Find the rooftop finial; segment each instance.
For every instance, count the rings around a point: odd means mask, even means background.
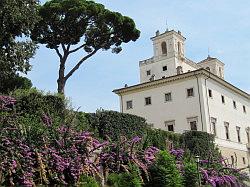
[[[210,58],[210,48],[208,46],[208,57],[206,58]]]

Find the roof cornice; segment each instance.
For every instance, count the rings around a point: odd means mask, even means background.
[[[249,94],[242,90],[236,87],[230,83],[222,79],[210,72],[204,69],[200,69],[193,71],[177,75],[173,76],[155,80],[150,82],[147,82],[135,85],[128,87],[117,89],[113,90],[113,92],[119,95],[124,94],[122,93],[127,93],[131,91],[139,90],[143,88],[148,88],[160,85],[163,85],[169,82],[171,82],[183,79],[183,80],[192,77],[201,76],[205,76],[215,81],[220,84],[221,84],[240,95],[250,100],[250,94]]]

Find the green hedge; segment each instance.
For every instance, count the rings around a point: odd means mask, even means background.
[[[65,100],[63,96],[50,94],[45,94],[42,92],[35,89],[23,90],[19,89],[21,90],[16,90],[12,95],[17,101],[16,107],[15,108],[17,113],[22,113],[41,116],[42,114],[46,114],[52,116],[63,117],[66,106],[66,104]]]
[[[105,139],[106,137],[107,136],[113,140],[119,140],[121,136],[126,136],[127,138],[131,138],[134,136],[138,136],[142,137],[143,136],[148,125],[147,124],[145,119],[134,115],[116,112],[117,111],[109,111],[101,110],[94,113],[88,114],[84,114],[88,122],[89,126],[89,127],[92,131],[97,132],[99,137]]]
[[[162,130],[161,129],[157,129],[147,128],[146,130],[145,128],[144,141],[144,147],[153,146],[158,148],[162,150],[165,150],[166,148],[166,141],[168,140],[172,142],[174,147],[177,148],[181,147],[181,142],[182,136],[179,134]]]
[[[181,143],[185,149],[188,149],[192,155],[197,156],[195,155],[199,155],[201,159],[204,159],[211,160],[215,158],[215,159],[220,157],[219,149],[217,147],[214,142],[214,135],[199,131],[188,131],[182,134],[182,136]]]

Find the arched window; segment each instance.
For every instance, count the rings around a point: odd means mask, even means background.
[[[181,44],[182,43],[178,42],[178,53],[181,53]]]
[[[162,42],[161,45],[162,50],[162,54],[167,54],[167,46],[166,42]]]

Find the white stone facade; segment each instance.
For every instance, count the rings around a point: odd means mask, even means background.
[[[209,57],[201,62],[196,63],[186,58],[184,52],[184,43],[185,39],[180,32],[171,31],[167,31],[160,35],[158,31],[155,37],[151,38],[153,42],[154,54],[152,58],[140,62],[140,84],[115,90],[113,91],[120,96],[120,108],[121,112],[133,114],[143,117],[156,128],[182,133],[187,130],[197,130],[215,134],[216,136],[216,142],[224,156],[230,159],[237,160],[237,166],[242,168],[248,166],[249,162],[249,152],[248,150],[250,138],[250,95],[232,85],[224,80],[224,64],[216,58]]]

